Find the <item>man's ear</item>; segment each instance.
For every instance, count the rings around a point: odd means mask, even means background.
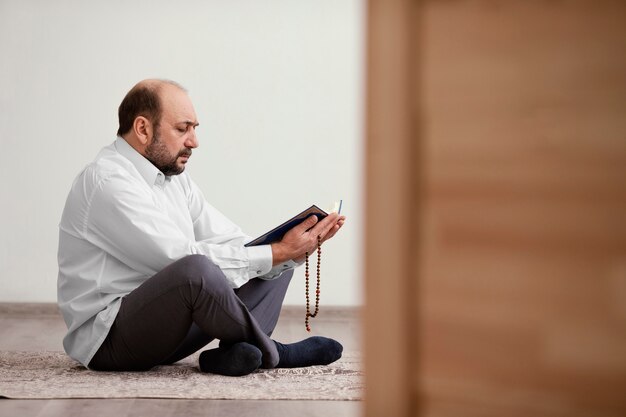
[[[153,132],[153,128],[151,122],[146,118],[142,116],[135,117],[133,124],[133,130],[139,141],[143,146],[147,145],[152,138]]]

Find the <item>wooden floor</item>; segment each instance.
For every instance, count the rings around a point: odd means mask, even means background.
[[[81,399],[59,400],[22,400],[0,399],[0,417],[20,417],[35,416],[39,417],[108,416],[122,417],[129,416],[209,416],[256,417],[271,416],[326,417],[359,416],[362,410],[362,403],[354,401],[285,401],[271,400],[263,401],[148,399]],[[43,350],[62,351],[62,338],[67,328],[53,305],[0,304],[0,350]],[[312,320],[312,335],[322,335],[340,340],[346,351],[360,350],[360,326],[357,312],[351,309],[322,307],[319,318]],[[287,307],[283,312],[273,337],[279,341],[291,342],[307,337],[302,318],[303,308]]]

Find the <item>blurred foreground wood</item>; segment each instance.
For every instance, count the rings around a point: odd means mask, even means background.
[[[626,1],[590,1],[436,0],[417,2],[373,1],[370,7],[370,32],[379,30],[381,20],[390,19],[392,6],[407,11],[414,24],[406,25],[407,12],[395,14],[398,24],[392,33],[371,33],[369,66],[368,87],[371,93],[402,80],[407,88],[384,103],[386,111],[369,102],[368,131],[368,172],[367,203],[402,193],[408,207],[385,213],[368,207],[368,229],[393,217],[408,225],[383,243],[401,259],[410,259],[404,273],[375,276],[390,260],[367,255],[366,353],[397,347],[394,361],[405,365],[391,377],[382,375],[384,368],[368,363],[367,416],[385,407],[385,392],[396,391],[395,398],[408,402],[406,407],[392,405],[398,415],[455,416],[626,416]],[[386,165],[412,176],[409,180],[383,183],[394,176],[381,170],[379,146],[397,146],[396,154],[405,155]],[[374,333],[385,326],[386,308],[408,318],[404,328],[382,339]],[[381,133],[392,120],[384,114],[394,114],[408,128],[392,139]],[[396,70],[381,48],[397,48]],[[387,64],[376,62],[383,53]],[[395,41],[385,45],[381,38]]]

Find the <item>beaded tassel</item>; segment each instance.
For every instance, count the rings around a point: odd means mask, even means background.
[[[316,294],[315,307],[314,314],[310,312],[309,282],[309,254],[310,253],[306,252],[305,257],[305,288],[306,306],[305,325],[307,332],[311,331],[309,323],[309,318],[313,318],[316,317],[319,311],[320,289],[320,279],[321,257],[321,239],[319,235],[317,238],[317,271]]]

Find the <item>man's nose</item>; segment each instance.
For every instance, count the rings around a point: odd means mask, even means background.
[[[199,146],[199,142],[194,129],[189,129],[191,130],[190,134],[185,142],[185,146],[189,148],[196,148]]]

